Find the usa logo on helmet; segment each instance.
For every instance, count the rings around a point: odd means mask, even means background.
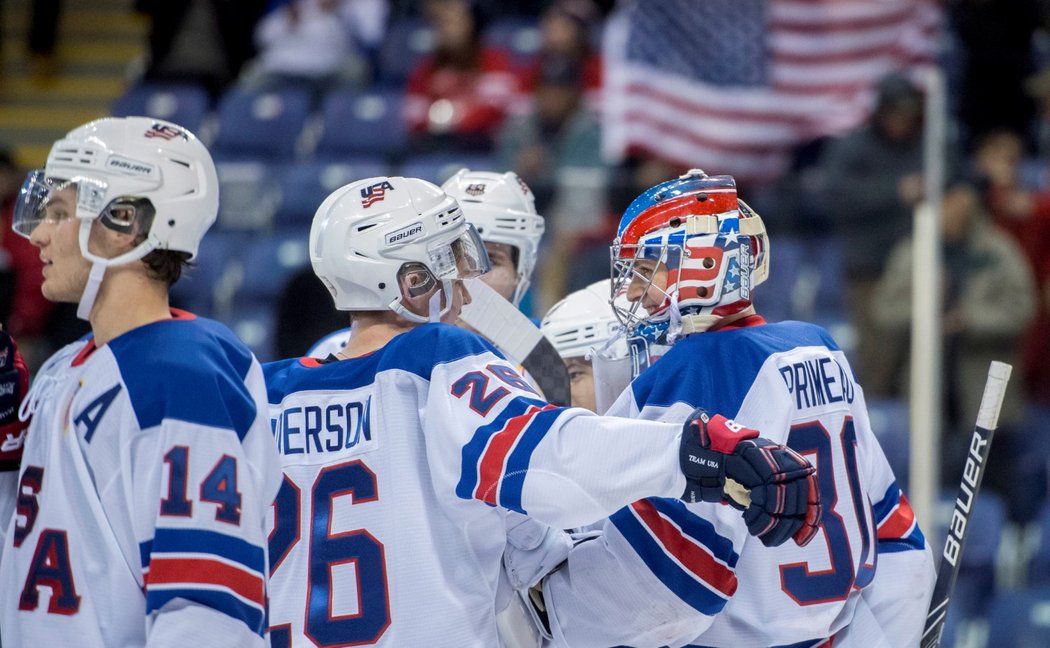
[[[368,208],[376,202],[379,202],[385,199],[385,194],[386,190],[394,190],[393,186],[387,181],[384,181],[371,185],[361,190],[362,208]]]
[[[161,138],[165,140],[171,140],[177,137],[181,137],[188,141],[188,137],[183,130],[167,124],[155,123],[143,134],[147,138]]]
[[[465,189],[465,193],[472,196],[476,196],[480,195],[484,193],[486,188],[486,184],[481,183],[467,185],[469,186]]]

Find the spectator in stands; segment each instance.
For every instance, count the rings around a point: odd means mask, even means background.
[[[526,90],[531,92],[542,83],[544,72],[554,64],[579,69],[579,78],[588,106],[596,105],[597,93],[602,83],[602,56],[591,46],[591,34],[600,17],[598,10],[591,0],[556,0],[541,17],[541,44],[536,63],[527,71],[524,83]]]
[[[1028,132],[1035,154],[1043,160],[1050,160],[1050,64],[1040,70],[1025,82],[1025,88],[1027,93],[1035,102],[1034,116],[1029,126]]]
[[[219,0],[135,0],[135,9],[150,18],[149,61],[144,77],[148,81],[191,83],[202,85],[216,98],[237,76],[241,68],[255,53],[252,41],[253,30],[268,3],[267,0],[241,0],[234,2]]]
[[[891,386],[889,373],[881,362],[872,317],[872,295],[875,285],[883,271],[888,250],[909,231],[913,210],[923,195],[922,148],[923,98],[919,89],[904,76],[892,75],[880,81],[876,108],[869,120],[856,130],[828,143],[821,157],[827,217],[835,234],[840,235],[847,251],[844,261],[847,291],[847,309],[857,334],[857,370],[868,394],[886,394]]]
[[[578,260],[587,236],[592,234],[605,252],[602,264],[604,274],[608,273],[607,243],[611,238],[605,228],[606,203],[605,196],[608,183],[608,171],[601,157],[601,128],[595,116],[583,106],[583,70],[578,64],[566,59],[549,58],[540,72],[529,113],[509,121],[500,132],[497,149],[500,168],[514,169],[534,190],[538,210],[547,217],[553,247],[546,256],[545,271],[550,273],[542,283],[540,300],[545,308],[565,295],[565,265],[570,257]]]
[[[956,175],[948,184],[944,193],[942,227],[942,328],[944,349],[943,400],[945,439],[943,445],[942,477],[946,486],[956,484],[967,454],[971,431],[977,413],[990,361],[999,360],[1019,366],[1022,337],[1035,312],[1035,291],[1032,273],[1014,239],[991,223],[981,204],[979,189],[972,179]],[[911,238],[898,243],[891,251],[888,264],[873,294],[873,316],[881,334],[879,351],[894,368],[893,383],[906,390],[913,263]],[[1013,428],[1020,422],[1023,411],[1023,390],[1019,381],[1011,381],[999,416],[1000,430],[992,451],[995,456],[989,465],[989,484],[1011,499],[1013,483],[1023,481],[1010,473],[1025,445],[1012,441]],[[1030,502],[1017,502],[1011,505],[1014,519],[1035,514]]]
[[[252,70],[244,76],[243,84],[250,89],[263,90],[290,88],[303,89],[311,93],[316,106],[327,91],[336,86],[362,82],[368,75],[364,58],[357,53],[353,8],[359,3],[354,0],[291,0],[266,14],[255,29],[255,41],[259,52]],[[383,12],[385,5],[367,0],[374,10]]]
[[[1039,23],[1039,0],[1012,0],[1008,2],[996,2],[989,0],[954,0],[947,4],[951,24],[963,48],[963,75],[959,95],[959,115],[964,127],[967,141],[972,142],[991,130],[1004,128],[1024,133],[1033,114],[1033,103],[1024,93],[1024,80],[1033,72],[1032,37]]]
[[[1026,187],[1021,177],[1021,166],[1024,155],[1024,142],[1019,134],[1005,130],[996,130],[988,133],[977,141],[974,153],[974,164],[985,185],[985,202],[994,223],[1011,235],[1024,252],[1035,275],[1038,291],[1043,303],[1026,335],[1023,370],[1023,378],[1029,397],[1050,404],[1050,310],[1046,297],[1050,287],[1050,191],[1045,187]]]
[[[15,203],[24,174],[14,160],[10,152],[5,149],[0,148],[0,215],[4,219],[0,226],[0,246],[4,245],[5,234],[8,230],[2,226],[10,223],[11,212]],[[5,247],[0,247],[0,324],[5,329],[10,330],[9,322],[15,297],[15,283],[16,277],[12,262],[11,255]]]
[[[491,150],[494,134],[503,121],[517,90],[517,82],[507,55],[498,49],[483,46],[481,36],[485,25],[482,14],[475,5],[465,0],[426,0],[423,13],[434,29],[436,38],[435,50],[411,72],[408,82],[405,112],[414,147],[420,150],[430,149]]]

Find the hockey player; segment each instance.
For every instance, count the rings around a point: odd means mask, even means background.
[[[530,284],[538,253],[538,247],[545,230],[545,220],[536,211],[532,192],[525,182],[514,172],[501,173],[474,171],[465,168],[460,170],[442,185],[442,189],[459,203],[468,222],[476,228],[488,254],[491,268],[481,279],[515,306],[519,306]]]
[[[620,335],[621,325],[610,304],[611,284],[610,279],[604,279],[570,294],[550,308],[541,322],[541,330],[554,346],[564,361],[569,375],[572,397],[572,405],[603,413],[596,403],[595,380],[591,359],[593,352],[603,349],[611,340],[616,346],[615,355],[627,355],[627,346]],[[624,295],[618,295],[617,299],[624,299]]]
[[[22,406],[23,418],[32,416],[20,472],[15,515],[6,520],[0,568],[0,629],[4,646],[66,646],[111,648],[115,646],[263,646],[266,627],[266,515],[280,483],[280,468],[270,432],[262,370],[250,352],[223,325],[168,308],[168,293],[218,213],[218,183],[211,155],[194,135],[175,124],[141,117],[99,119],[75,129],[53,145],[44,170],[29,173],[16,206],[12,227],[38,247],[44,263],[42,292],[50,301],[75,303],[92,328],[90,335],[56,352],[43,366]]]
[[[685,433],[681,425],[596,417],[585,410],[550,407],[480,336],[450,325],[469,296],[462,280],[489,270],[483,245],[453,198],[423,180],[380,176],[338,188],[319,207],[310,232],[310,261],[340,310],[352,311],[350,343],[332,360],[291,359],[265,365],[274,433],[286,476],[277,498],[270,542],[272,580],[270,614],[272,645],[497,646],[495,597],[509,511],[527,514],[561,529],[597,520],[643,493],[722,500],[729,476],[751,485],[752,531],[771,537],[803,533],[806,515],[817,516],[815,483],[804,459],[754,438],[755,432],[693,418]]]
[[[613,248],[614,290],[625,290],[631,307],[616,309],[633,334],[673,344],[656,366],[637,377],[608,412],[649,421],[674,421],[697,406],[732,414],[738,423],[758,428],[815,463],[824,507],[816,540],[804,547],[791,543],[769,548],[749,537],[734,510],[713,504],[654,499],[636,502],[603,522],[601,538],[575,546],[566,564],[542,582],[554,645],[581,648],[617,645],[650,646],[842,646],[899,648],[918,645],[934,577],[932,555],[870,427],[862,391],[842,351],[822,328],[798,322],[766,323],[751,305],[753,290],[767,277],[771,250],[762,221],[737,195],[733,178],[693,171],[647,190],[632,203],[623,216]]]

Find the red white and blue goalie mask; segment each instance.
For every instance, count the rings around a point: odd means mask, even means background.
[[[652,187],[633,201],[622,217],[612,249],[613,292],[626,291],[636,276],[652,299],[653,292],[662,293],[663,303],[647,310],[641,306],[641,298],[626,308],[616,308],[617,314],[632,334],[660,343],[672,343],[678,335],[706,331],[721,320],[751,307],[753,289],[765,280],[768,273],[769,245],[762,219],[737,196],[735,181],[731,176],[708,176],[702,171],[694,169],[676,179]],[[638,271],[638,263],[642,258],[666,265],[666,287],[653,283],[653,276]]]

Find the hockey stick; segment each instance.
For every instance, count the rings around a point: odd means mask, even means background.
[[[485,283],[474,278],[466,283],[471,297],[471,303],[463,306],[460,319],[497,346],[513,362],[519,364],[532,376],[548,402],[561,406],[569,406],[571,398],[568,376],[563,360],[550,342],[529,318]]]
[[[969,521],[987,464],[989,450],[997,423],[1006,388],[1012,368],[1009,364],[993,361],[990,366],[959,489],[955,502],[942,556],[942,561],[935,584],[920,646],[924,648],[937,648],[940,644],[951,596],[958,574]]]

